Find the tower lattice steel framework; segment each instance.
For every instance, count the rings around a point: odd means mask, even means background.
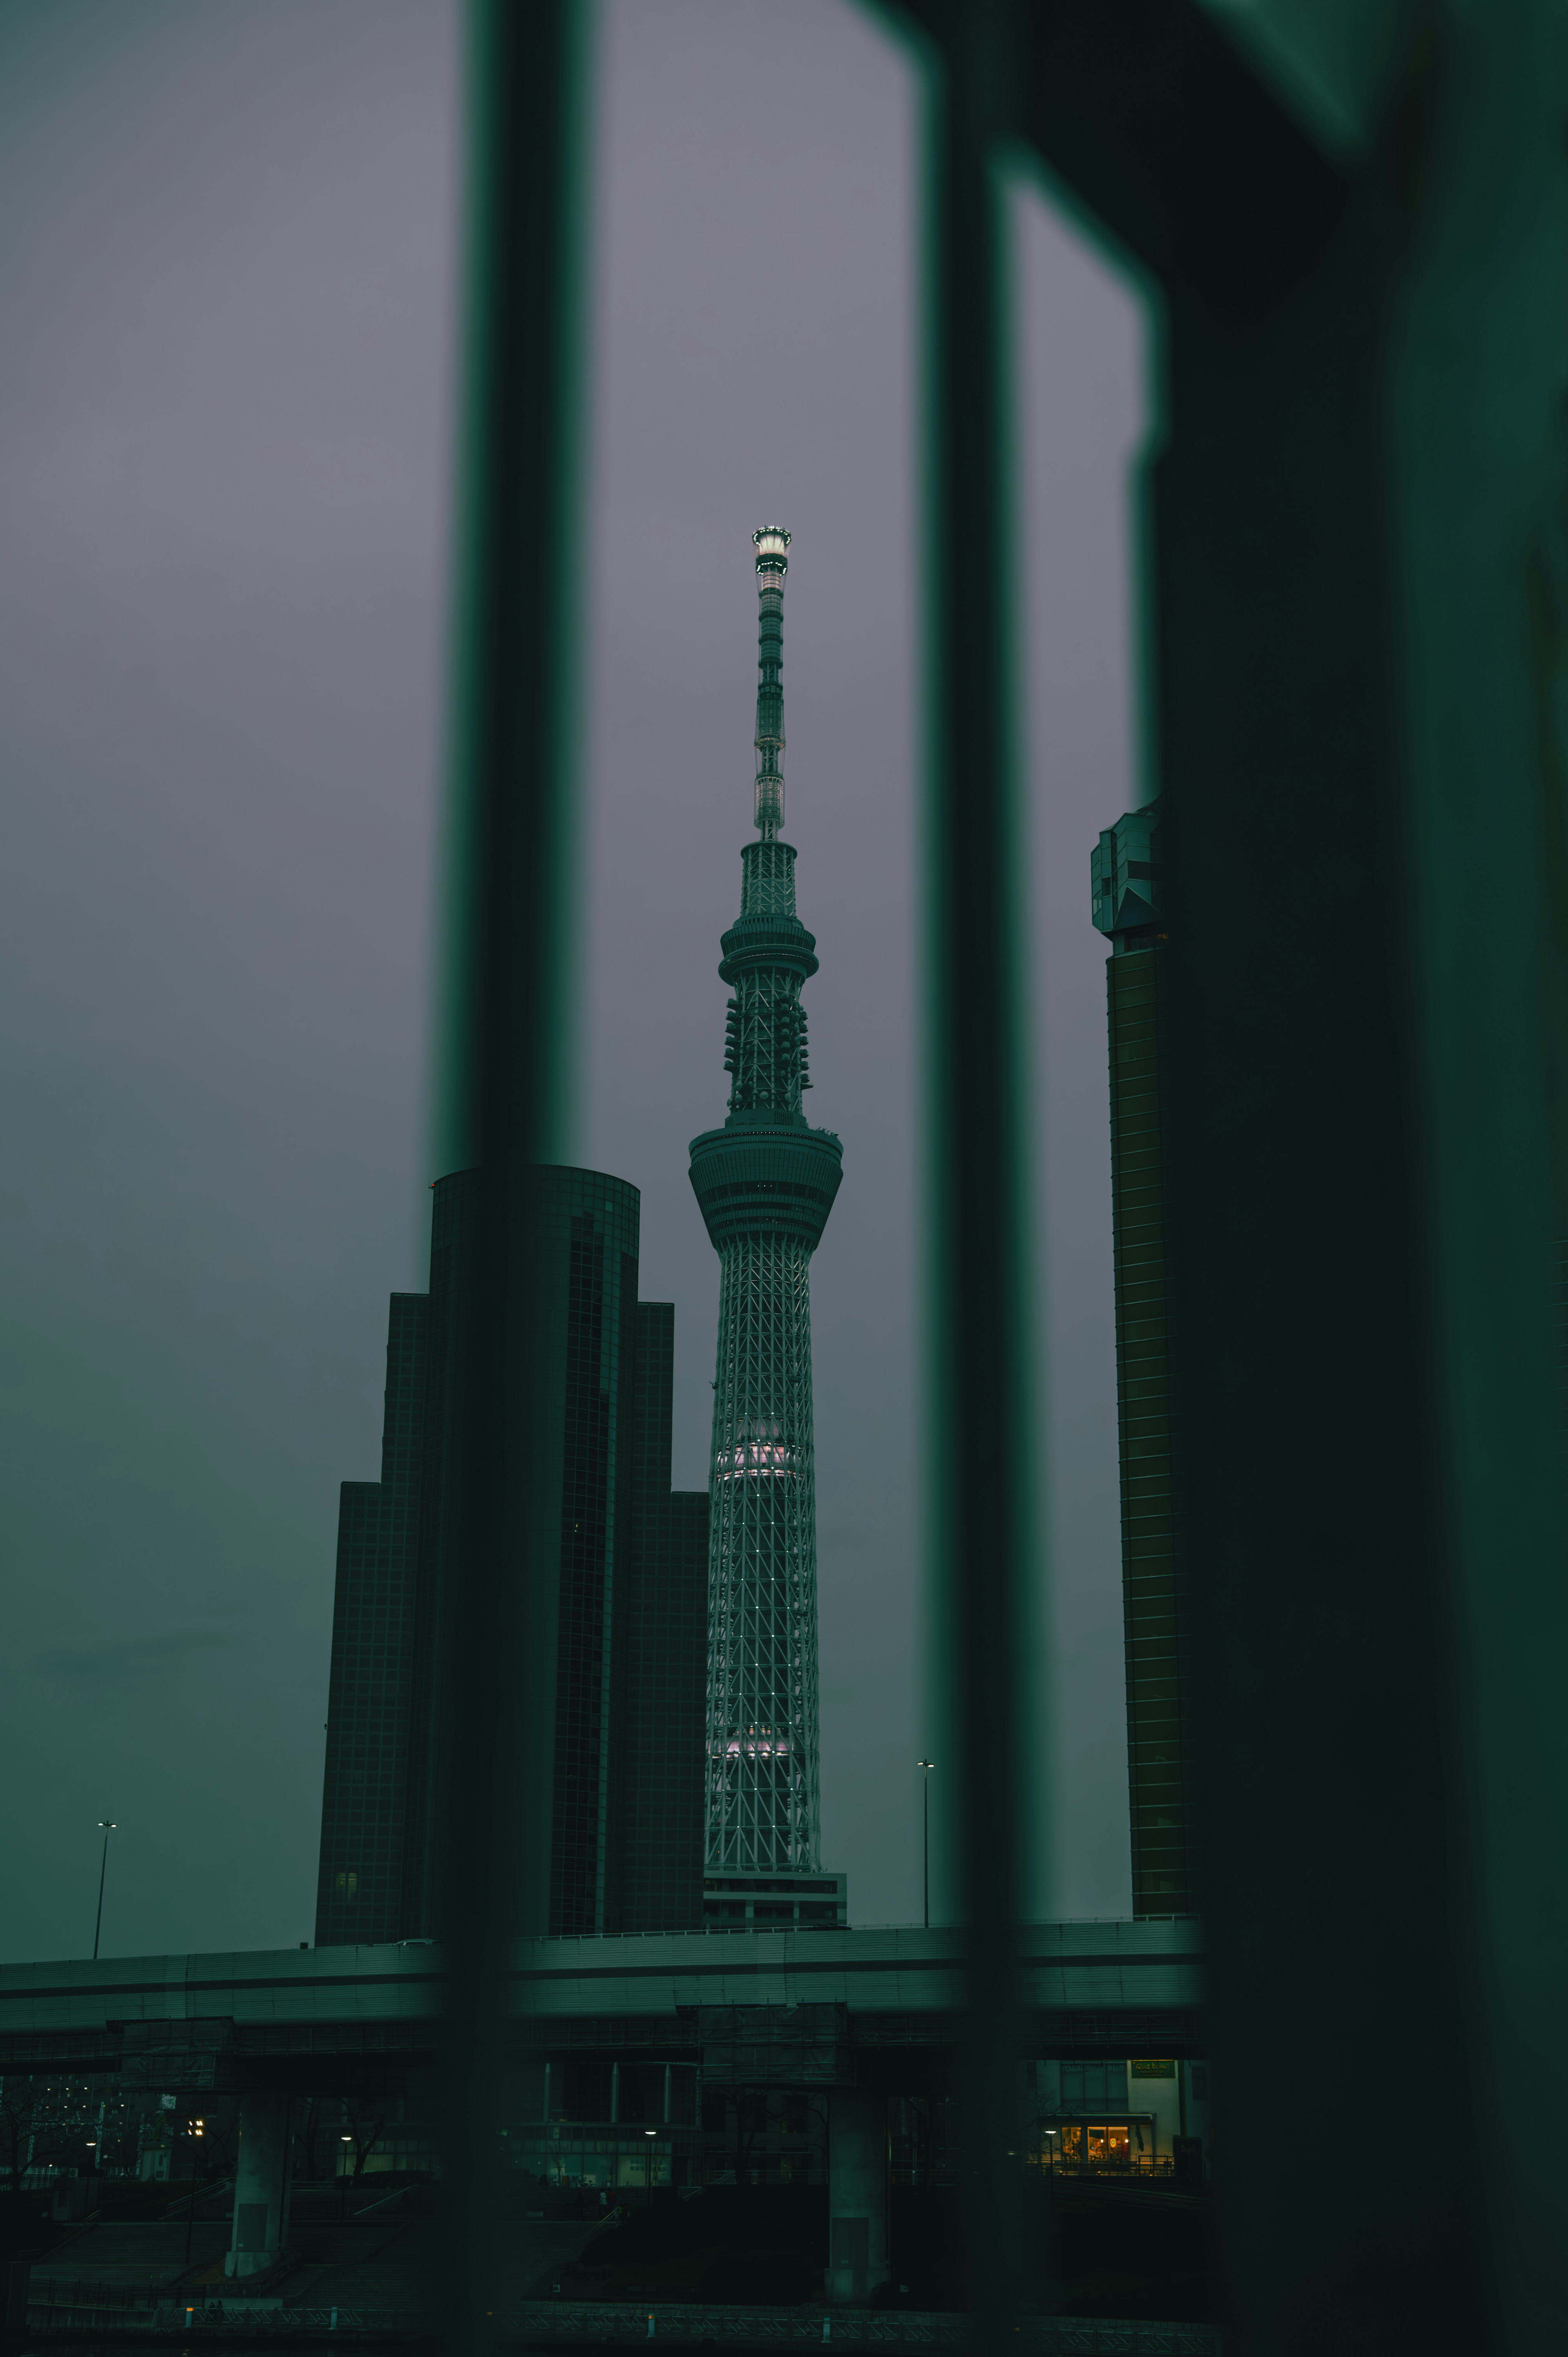
[[[754,1873],[819,1867],[818,1648],[809,1266],[842,1179],[839,1138],[805,1122],[800,1099],[810,1082],[801,985],[817,971],[814,938],[795,914],[795,847],[778,838],[783,817],[782,607],[790,534],[771,527],[753,533],[760,609],[755,819],[760,839],[744,846],[741,916],[722,939],[721,976],[730,986],[725,1063],[733,1080],[725,1125],[692,1141],[691,1180],[722,1267],[712,1452],[708,1637],[706,1849],[708,1868]]]

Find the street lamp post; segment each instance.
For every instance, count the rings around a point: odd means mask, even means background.
[[[923,1758],[917,1762],[922,1771],[923,1857],[923,1914],[924,1927],[929,1930],[929,1774],[937,1763]]]
[[[92,1955],[94,1961],[98,1960],[102,1921],[109,1835],[116,1827],[116,1821],[99,1821],[99,1826],[103,1835],[100,1885]]]

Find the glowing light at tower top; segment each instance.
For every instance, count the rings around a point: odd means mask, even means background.
[[[764,527],[753,533],[759,605],[759,645],[756,737],[755,823],[764,840],[774,840],[784,822],[784,780],[781,765],[785,741],[781,673],[782,610],[790,533],[779,527]]]

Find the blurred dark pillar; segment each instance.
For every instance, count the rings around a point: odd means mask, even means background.
[[[1225,2299],[1239,2352],[1521,2350],[1562,2341],[1568,2266],[1568,2169],[1554,2122],[1568,2093],[1551,1992],[1568,1941],[1568,1767],[1558,1727],[1568,1622],[1563,1466],[1554,1398],[1553,1285],[1568,1254],[1568,358],[1560,291],[1568,281],[1568,30],[1553,0],[1412,9],[1374,108],[1347,66],[1348,13],[1246,11],[1286,88],[1292,55],[1363,109],[1364,145],[1332,156],[1307,96],[1292,114],[1194,0],[1056,0],[1013,10],[1015,124],[1159,290],[1168,441],[1153,482],[1157,765],[1165,793],[1171,915],[1172,1233],[1197,1649]],[[908,11],[940,38],[945,11],[927,0]]]
[[[1568,275],[1568,20],[1558,0],[1502,0],[1476,12],[1452,2],[1432,14],[1379,156],[1398,209],[1403,263],[1390,315],[1382,425],[1394,568],[1402,757],[1399,858],[1408,896],[1416,1089],[1428,1185],[1421,1233],[1442,1553],[1434,1565],[1452,1672],[1440,1695],[1446,1745],[1446,1843],[1458,1862],[1449,1890],[1466,1912],[1444,1924],[1468,2018],[1460,2064],[1491,2285],[1492,2345],[1520,2351],[1568,2342],[1568,2150],[1533,2125],[1568,2111],[1568,2050],[1549,2029],[1568,1949],[1568,1766],[1560,1666],[1568,1655],[1568,1497],[1556,1388],[1568,1203],[1568,350],[1563,293]]]
[[[1419,834],[1409,813],[1397,676],[1384,368],[1402,240],[1389,160],[1372,160],[1326,214],[1309,258],[1260,252],[1235,289],[1167,281],[1169,442],[1155,477],[1161,755],[1169,819],[1172,1228],[1178,1292],[1207,1921],[1211,1954],[1222,2260],[1242,2351],[1431,2351],[1490,2346],[1475,2061],[1465,1959],[1475,1899],[1457,1776],[1450,1560],[1437,1393],[1410,886]],[[1443,2055],[1442,2086],[1406,2165],[1394,2169],[1377,2134],[1334,2132],[1343,2103],[1418,2054]],[[1282,2050],[1301,2101],[1291,2188],[1258,2162],[1279,2133]]]
[[[582,297],[576,241],[581,23],[572,0],[471,0],[469,11],[469,229],[460,573],[455,669],[456,1018],[448,1048],[463,1160],[482,1170],[476,1235],[456,1314],[446,1427],[453,1512],[443,1532],[440,1738],[435,1775],[437,1919],[446,1947],[443,2216],[435,2284],[444,2343],[458,2350],[513,2341],[515,2201],[499,2131],[515,2114],[519,2053],[508,2007],[510,1941],[545,1924],[553,1699],[548,1523],[529,1519],[548,1487],[530,1475],[539,1423],[538,1259],[529,1174],[549,1153],[560,1087],[557,980],[564,967],[564,848],[573,680],[575,320]]]
[[[1026,1255],[1020,1216],[1019,1003],[1012,881],[1016,872],[1009,713],[1011,456],[1007,445],[1004,191],[997,175],[998,144],[1005,130],[1007,7],[999,0],[961,0],[931,15],[940,50],[932,75],[929,279],[930,490],[928,514],[930,780],[928,848],[935,1093],[934,1154],[937,1470],[935,1552],[952,1675],[947,1723],[956,1735],[961,1912],[971,1940],[963,2106],[969,2299],[990,2347],[1011,2336],[1010,2319],[1040,2297],[1023,2216],[1018,2147],[1023,2028],[1016,1977],[1022,1758],[1017,1665],[1025,1654],[1018,1599],[1031,1560]]]

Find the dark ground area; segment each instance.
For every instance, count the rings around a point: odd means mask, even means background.
[[[798,2186],[771,2188],[715,2187],[690,2196],[660,2192],[598,2229],[574,2264],[535,2276],[526,2296],[595,2301],[695,2301],[706,2304],[792,2306],[822,2298],[827,2239],[827,2195],[823,2188]]]
[[[526,2298],[542,2301],[792,2307],[822,2301],[828,2228],[826,2189],[725,2187],[628,2196],[607,2217],[595,2195],[521,2193],[519,2228]],[[1027,2233],[1040,2264],[1041,2306],[1071,2316],[1200,2321],[1212,2314],[1205,2199],[1187,2188],[1109,2179],[1033,2180],[1026,2187]],[[198,2199],[193,2227],[183,2201],[170,2201],[167,2188],[109,2184],[94,2218],[63,2225],[51,2221],[47,2197],[0,2203],[0,2237],[32,2256],[34,2276],[136,2287],[143,2294],[178,2283],[183,2297],[231,2298],[222,2272],[232,2190],[215,2184]],[[424,2182],[386,2188],[383,2180],[364,2190],[302,2187],[295,2192],[288,2263],[253,2290],[294,2308],[340,2304],[402,2321],[421,2308],[433,2252],[435,2189]],[[895,2190],[891,2215],[892,2277],[873,2304],[916,2313],[965,2309],[957,2194]]]
[[[529,2296],[587,2300],[790,2305],[821,2299],[827,2244],[827,2196],[822,2188],[716,2188],[691,2196],[659,2193],[592,2235],[575,2262],[532,2278]],[[1029,2230],[1045,2275],[1055,2281],[1050,2306],[1069,2315],[1199,2320],[1211,2314],[1207,2221],[1202,2195],[1172,2186],[1106,2179],[1063,2179],[1027,2187]],[[961,2309],[965,2306],[956,2194],[895,2190],[891,2220],[892,2278],[875,2304],[915,2311]]]

